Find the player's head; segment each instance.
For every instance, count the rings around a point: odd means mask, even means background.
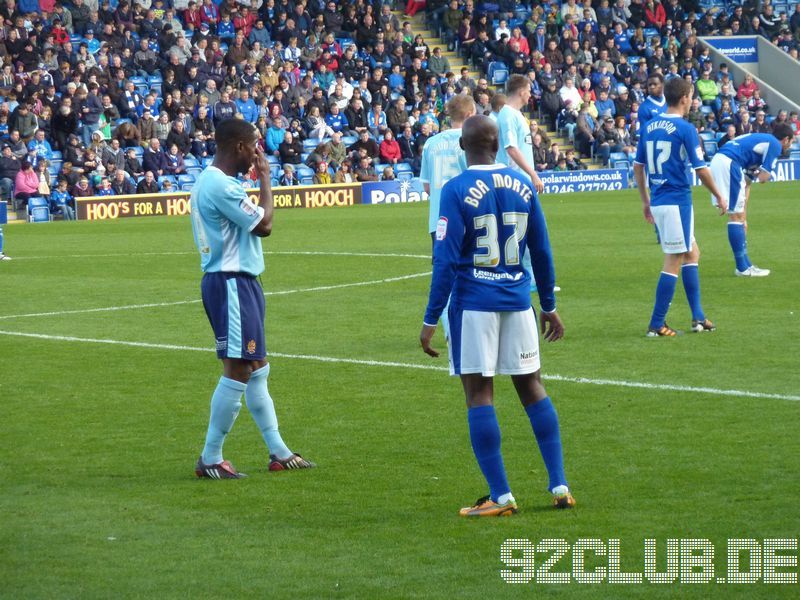
[[[526,104],[530,97],[531,81],[527,76],[520,74],[514,74],[509,79],[506,85],[506,93],[508,97],[520,97]]]
[[[779,123],[775,125],[772,133],[781,143],[784,153],[792,145],[794,137],[794,132],[791,125],[787,123]]]
[[[654,73],[648,76],[647,83],[647,90],[648,94],[654,97],[661,97],[664,93],[664,79],[662,73]]]
[[[493,164],[499,147],[498,137],[499,133],[497,126],[493,120],[483,115],[473,115],[466,120],[462,127],[462,134],[459,142],[461,147],[465,152],[468,165],[477,164]]]
[[[500,93],[497,93],[492,97],[490,102],[491,106],[492,112],[497,113],[501,110],[506,103],[507,99],[505,95]]]
[[[258,130],[250,123],[242,119],[231,118],[221,122],[217,127],[215,137],[217,141],[218,153],[236,169],[237,173],[247,172],[256,159],[257,152]]]
[[[668,81],[664,87],[664,94],[667,105],[671,108],[680,108],[684,116],[688,113],[691,106],[693,91],[693,86],[691,82],[681,78],[673,78]]]
[[[471,95],[460,95],[452,98],[447,102],[446,107],[447,114],[450,115],[451,121],[454,127],[459,126],[468,118],[476,114],[476,108],[475,103]]]

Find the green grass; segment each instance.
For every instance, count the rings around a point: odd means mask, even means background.
[[[191,473],[205,433],[209,397],[221,370],[212,352],[0,335],[0,397],[3,406],[0,511],[0,598],[454,598],[531,597],[541,592],[568,597],[796,597],[796,586],[585,585],[508,585],[501,578],[500,546],[506,538],[621,539],[623,570],[643,572],[643,539],[657,538],[662,555],[668,538],[707,538],[716,545],[715,566],[724,573],[727,538],[798,538],[800,484],[797,470],[799,402],[789,400],[548,380],[547,387],[560,413],[567,472],[579,506],[563,513],[550,510],[544,470],[528,423],[507,380],[497,379],[496,392],[507,469],[521,512],[513,518],[475,522],[459,519],[455,512],[486,489],[470,450],[461,385],[443,372],[274,356],[270,385],[287,443],[320,464],[317,470],[268,475],[264,444],[244,409],[224,452],[250,478],[235,482],[199,481]],[[566,338],[543,348],[543,374],[797,395],[800,287],[797,231],[800,185],[776,184],[754,188],[748,245],[755,263],[774,270],[767,279],[735,279],[725,225],[699,192],[695,200],[704,306],[720,329],[712,334],[653,340],[644,338],[661,259],[652,228],[642,221],[637,193],[553,195],[544,199],[554,248]],[[199,302],[118,311],[8,317],[12,315],[199,300],[199,267],[186,218],[151,218],[109,222],[6,226],[6,252],[16,260],[0,264],[0,331],[212,348],[211,332]],[[429,271],[426,204],[277,212],[274,236],[265,241],[268,268],[262,279],[267,292],[356,283]],[[269,296],[267,330],[269,350],[273,353],[446,366],[422,354],[417,341],[430,278],[422,276],[385,283]],[[686,329],[690,317],[680,285],[668,321]],[[424,258],[331,255],[335,253],[416,254]],[[571,553],[553,570],[570,571]]]

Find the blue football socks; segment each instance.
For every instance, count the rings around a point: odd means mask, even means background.
[[[662,271],[657,285],[655,303],[649,327],[652,329],[659,329],[664,325],[667,313],[673,298],[678,276],[668,273]]]
[[[494,407],[490,405],[468,408],[468,419],[471,443],[479,466],[489,486],[491,499],[496,503],[501,496],[510,492],[501,452],[501,435]]]
[[[0,254],[2,254],[3,248],[4,238],[2,226],[0,226]]]
[[[698,266],[695,262],[682,265],[681,275],[686,295],[691,311],[693,320],[703,321],[705,317],[701,304],[700,297],[700,287]]]
[[[728,222],[728,239],[733,252],[737,270],[744,271],[752,265],[747,254],[746,236],[744,224],[740,222]]]
[[[253,372],[246,387],[245,396],[247,407],[258,427],[268,448],[269,453],[275,455],[282,460],[292,456],[292,452],[284,443],[278,429],[278,422],[273,401],[268,391],[268,378],[271,366],[268,364]]]
[[[209,424],[204,448],[202,454],[203,464],[217,464],[223,461],[222,450],[225,438],[230,431],[239,413],[241,406],[241,397],[246,388],[246,384],[222,376],[212,396]]]
[[[556,411],[549,397],[543,399],[524,408],[528,416],[549,476],[549,490],[551,491],[559,486],[568,486],[564,470],[562,446],[558,418]]]

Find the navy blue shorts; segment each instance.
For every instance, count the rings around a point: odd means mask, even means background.
[[[218,358],[232,358],[250,360],[263,360],[266,356],[266,347],[264,327],[265,317],[265,301],[261,286],[256,278],[250,275],[240,273],[210,272],[203,275],[201,286],[203,304],[216,339],[216,350]]]

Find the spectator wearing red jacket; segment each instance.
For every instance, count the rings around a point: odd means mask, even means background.
[[[645,19],[648,27],[653,27],[659,29],[663,28],[666,23],[666,13],[662,4],[658,1],[648,0],[645,9]]]
[[[387,128],[384,135],[384,138],[379,147],[379,155],[382,162],[390,164],[396,164],[402,160],[402,156],[400,147],[391,130]]]

